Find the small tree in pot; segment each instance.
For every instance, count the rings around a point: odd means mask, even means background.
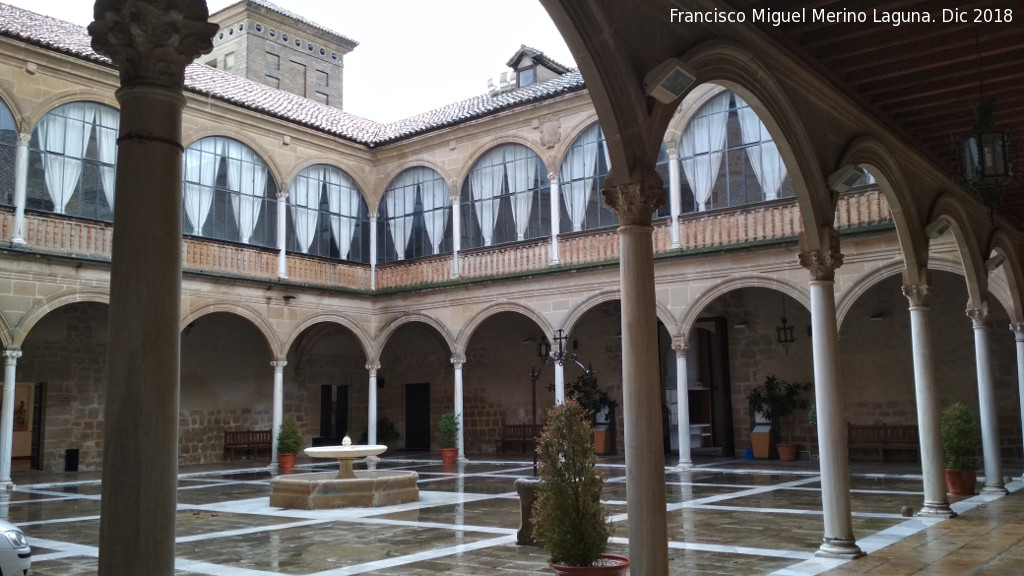
[[[562,567],[575,567],[571,573],[580,575],[579,567],[591,567],[596,574],[626,574],[630,563],[626,557],[603,554],[612,530],[607,511],[599,501],[604,481],[597,473],[591,433],[590,414],[571,398],[549,410],[546,426],[539,440],[538,459],[541,480],[534,508],[533,522],[534,536],[550,554],[549,565],[556,574],[563,574]]]
[[[811,388],[811,383],[800,383],[777,379],[775,375],[769,375],[762,386],[754,388],[747,396],[751,411],[763,414],[766,419],[772,423],[772,437],[779,452],[780,460],[795,460],[796,447],[794,444],[783,443],[782,424],[795,410],[807,408],[808,402],[802,395]]]
[[[296,421],[294,417],[289,415],[283,420],[278,433],[277,443],[278,459],[281,472],[288,473],[293,470],[297,453],[302,449],[303,440]]]
[[[441,449],[443,463],[447,465],[453,464],[456,462],[458,454],[457,441],[457,436],[459,429],[459,424],[457,416],[454,412],[446,412],[441,417],[439,421],[436,437]]]
[[[973,495],[975,491],[978,448],[981,442],[976,419],[970,407],[962,402],[956,402],[946,407],[941,416],[941,432],[947,487],[950,495]]]

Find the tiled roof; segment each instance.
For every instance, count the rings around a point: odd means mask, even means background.
[[[572,69],[550,58],[540,51],[523,44],[513,57],[505,64],[512,68],[517,68],[524,55],[529,56],[536,63],[540,63],[556,73],[564,74]]]
[[[526,87],[490,95],[477,96],[395,122],[380,123],[351,114],[281,90],[275,89],[199,63],[194,63],[187,67],[185,74],[185,90],[205,95],[371,147],[393,142],[566,93],[583,90],[584,86],[581,74],[574,70],[557,78]],[[111,66],[110,60],[92,50],[86,28],[4,4],[0,4],[0,35]],[[265,0],[247,0],[266,5]]]
[[[321,25],[298,14],[285,9],[270,2],[265,0],[242,0],[216,12],[218,13],[222,12],[242,2],[263,7],[268,10],[272,11],[333,36],[348,44],[353,48],[358,45],[358,42]]]

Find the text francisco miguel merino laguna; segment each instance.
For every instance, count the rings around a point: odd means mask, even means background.
[[[904,23],[964,22],[976,22],[997,23],[1012,22],[1014,14],[1012,9],[943,9],[934,13],[924,10],[899,11],[874,9],[869,12],[856,10],[803,9],[787,11],[769,9],[752,9],[748,12],[713,9],[709,11],[688,11],[672,8],[669,15],[671,23],[769,23],[775,26],[787,23],[859,23],[872,22],[898,26]]]

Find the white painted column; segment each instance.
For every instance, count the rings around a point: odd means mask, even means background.
[[[366,368],[369,372],[368,395],[367,444],[372,445],[377,444],[377,410],[378,406],[377,393],[377,373],[380,368],[380,362],[366,363]]]
[[[557,173],[552,172],[548,174],[550,185],[550,192],[549,196],[550,212],[551,244],[551,259],[549,265],[559,265],[558,235],[560,230],[560,193]]]
[[[834,272],[842,263],[843,256],[836,247],[829,250],[818,250],[799,253],[800,263],[811,272],[810,288],[814,379],[818,428],[824,528],[823,541],[815,555],[847,559],[862,556],[863,552],[856,543],[852,526],[852,510],[849,477],[849,465],[846,444],[847,429],[843,413],[843,402],[839,368],[837,324],[834,290]]]
[[[369,215],[370,225],[370,254],[369,258],[371,271],[370,272],[371,290],[376,289],[376,277],[377,255],[378,249],[377,245],[378,232],[377,225],[378,221],[376,213]]]
[[[453,193],[451,196],[453,232],[453,250],[451,267],[451,278],[460,278],[459,263],[459,253],[461,249],[461,218],[460,199],[459,195]]]
[[[1014,332],[1016,343],[1017,368],[1018,372],[1018,388],[1021,416],[1021,425],[1024,426],[1024,323],[1015,323],[1010,325],[1010,329]],[[1024,481],[1024,474],[1020,480]]]
[[[276,474],[279,470],[279,466],[277,440],[280,430],[283,418],[283,389],[284,369],[288,362],[284,359],[269,362],[274,369],[273,386],[272,427],[272,457],[270,465],[271,473]]]
[[[466,361],[464,354],[460,353],[454,353],[451,359],[451,362],[454,368],[454,405],[453,410],[456,416],[458,424],[457,440],[458,456],[459,461],[463,462],[467,461],[464,440],[464,399],[463,376],[463,366]]]
[[[203,0],[136,0],[128,5],[122,0],[96,0],[94,14],[97,19],[88,27],[93,50],[109,57],[119,71],[120,87],[115,93],[120,109],[115,196],[116,233],[113,237],[109,285],[108,334],[98,571],[99,576],[147,575],[171,576],[174,571],[179,418],[182,224],[182,125],[184,68],[198,56],[210,52],[217,25],[208,22],[208,10]]]
[[[985,480],[981,490],[981,494],[1007,494],[1003,481],[1001,458],[998,430],[998,411],[994,380],[992,373],[989,337],[990,318],[987,306],[965,311],[972,321],[974,329],[979,406],[982,440]]]
[[[677,404],[677,437],[679,450],[677,470],[687,470],[693,467],[692,461],[688,397],[688,376],[686,358],[688,348],[684,338],[674,338],[671,346],[676,353],[676,382]]]
[[[29,153],[28,149],[31,133],[20,133],[18,137],[15,162],[14,202],[15,208],[14,222],[11,242],[15,244],[25,244],[25,213],[28,167]]]
[[[681,195],[680,164],[678,154],[678,145],[675,141],[666,143],[669,162],[669,187],[671,219],[671,225],[670,229],[671,237],[671,249],[677,249],[681,247],[679,217],[681,213]]]
[[[603,189],[604,202],[616,211],[619,223],[622,355],[623,409],[630,571],[635,576],[663,576],[669,574],[663,424],[659,415],[663,414],[658,349],[658,337],[654,274],[652,212],[664,200],[665,190],[640,183],[627,183]]]
[[[555,404],[560,405],[564,403],[565,399],[564,364],[560,361],[553,362],[555,393]]]
[[[919,431],[924,499],[919,516],[951,518],[957,514],[950,509],[945,483],[943,456],[941,442],[940,412],[935,383],[930,330],[930,308],[928,304],[930,297],[930,287],[925,284],[903,286],[903,292],[909,303],[918,423]]]
[[[3,351],[4,363],[4,373],[2,411],[0,409],[0,491],[12,491],[15,487],[11,480],[11,463],[13,452],[13,434],[15,399],[16,366],[17,360],[22,354],[21,350],[15,347],[10,347]]]
[[[287,207],[288,189],[287,185],[282,185],[277,194],[277,230],[278,258],[278,278],[283,279],[287,279],[287,259],[286,255],[287,237],[287,228],[286,224],[287,216]],[[276,452],[274,462],[276,463]]]

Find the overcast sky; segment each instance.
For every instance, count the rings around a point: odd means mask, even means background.
[[[407,117],[486,92],[488,78],[496,78],[507,69],[505,63],[523,43],[542,51],[551,58],[567,66],[575,67],[569,51],[538,0],[376,0],[273,0],[276,4],[358,42],[359,46],[345,58],[344,110],[376,121],[388,121]],[[92,19],[93,2],[88,0],[0,0],[4,2],[86,26]],[[212,13],[236,2],[232,0],[207,0]]]

